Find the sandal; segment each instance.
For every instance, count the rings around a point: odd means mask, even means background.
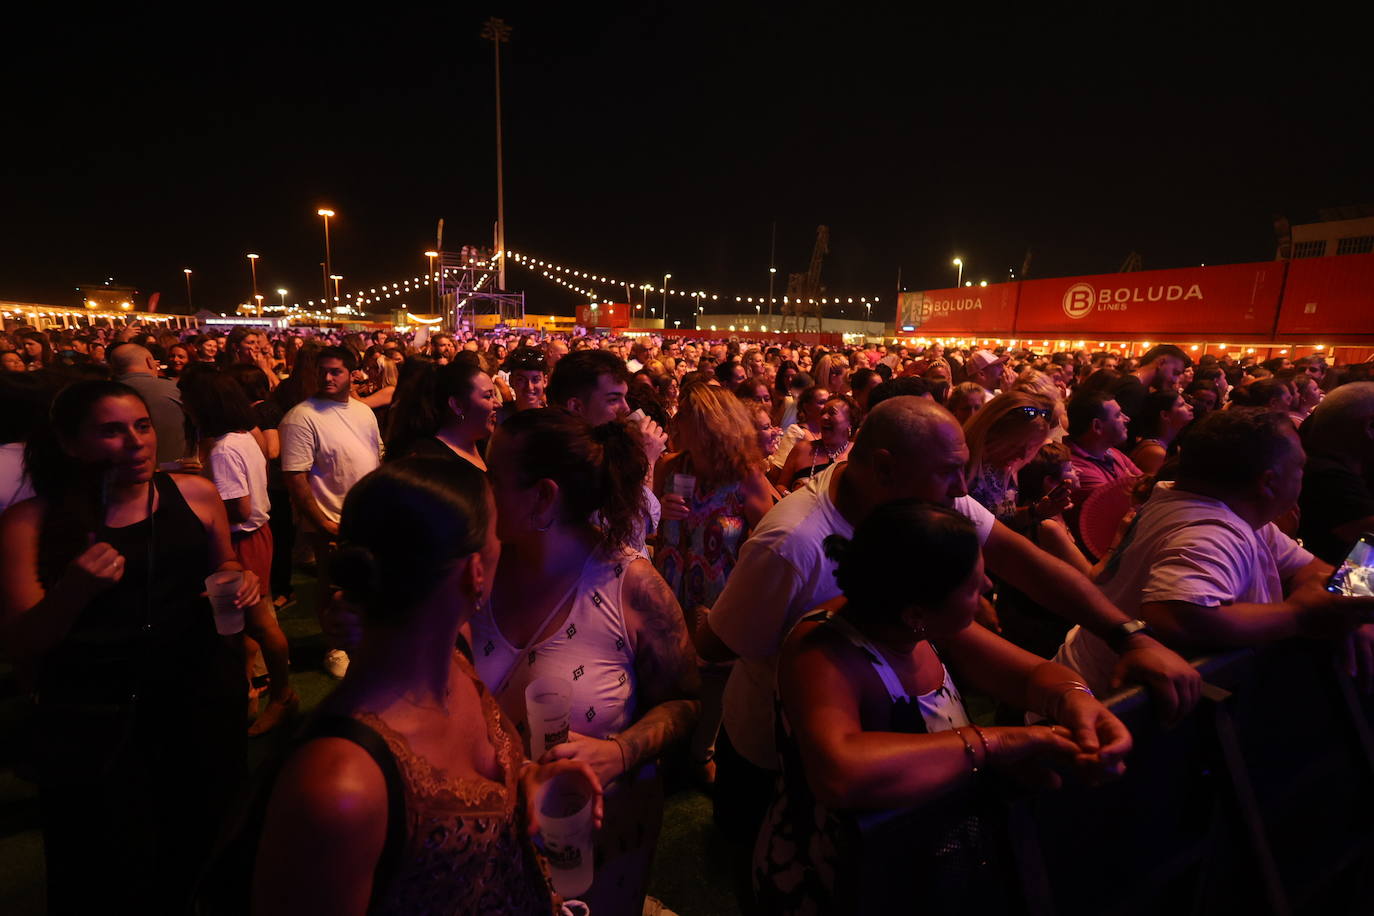
[[[299,710],[300,698],[292,689],[283,700],[271,700],[265,708],[249,728],[247,733],[249,737],[259,736],[277,727],[294,715]]]

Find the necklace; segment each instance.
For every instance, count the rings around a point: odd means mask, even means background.
[[[839,448],[833,451],[823,444],[822,440],[818,438],[812,442],[812,457],[810,477],[814,477],[818,466],[818,453],[827,456],[826,466],[834,464],[838,457],[846,452],[851,443],[847,441],[841,444]]]
[[[824,445],[822,440],[818,439],[814,441],[813,452],[817,450],[826,455],[829,463],[833,463],[842,454],[849,449],[851,442],[845,441],[833,450]]]

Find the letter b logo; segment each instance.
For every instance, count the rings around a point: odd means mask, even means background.
[[[1087,283],[1075,283],[1065,292],[1062,302],[1062,306],[1065,313],[1069,318],[1078,319],[1085,317],[1092,311],[1095,298],[1095,290]]]

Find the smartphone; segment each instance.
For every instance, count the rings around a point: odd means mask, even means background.
[[[1362,597],[1374,596],[1374,533],[1365,533],[1355,543],[1345,558],[1327,582],[1326,589],[1333,594]]]

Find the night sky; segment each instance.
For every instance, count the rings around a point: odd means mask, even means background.
[[[910,290],[953,285],[952,256],[964,257],[966,279],[1000,280],[1033,249],[1032,277],[1113,271],[1135,249],[1149,268],[1272,258],[1274,214],[1311,222],[1320,207],[1374,203],[1374,121],[1370,116],[1371,62],[1358,34],[1321,12],[1311,28],[1251,12],[1151,12],[1145,4],[1083,13],[974,9],[937,17],[920,4],[901,14],[841,4],[737,4],[464,5],[422,14],[385,4],[366,17],[337,6],[292,12],[204,7],[82,18],[75,13],[11,28],[0,73],[4,141],[0,145],[0,298],[78,305],[74,286],[107,278],[163,294],[163,309],[185,307],[182,267],[194,268],[196,306],[226,311],[249,295],[248,251],[259,253],[260,290],[292,289],[288,302],[318,296],[323,243],[317,207],[333,207],[334,264],[346,290],[422,273],[438,217],[445,217],[445,247],[491,243],[495,198],[491,45],[478,37],[487,15],[503,16],[515,32],[503,50],[508,242],[512,250],[645,283],[672,271],[675,286],[741,295],[766,293],[771,223],[777,222],[778,297],[788,272],[805,270],[817,223],[832,230],[823,278],[832,293],[883,297],[875,316],[890,318],[898,268]],[[510,286],[528,291],[530,311],[570,313],[578,296],[514,266]]]

